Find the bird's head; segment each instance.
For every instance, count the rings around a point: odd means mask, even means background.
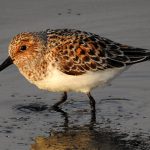
[[[22,67],[31,67],[32,65],[36,65],[36,62],[40,61],[40,58],[42,54],[43,56],[46,50],[46,34],[43,32],[24,32],[15,36],[11,41],[9,45],[9,49],[8,51],[9,55],[7,59],[0,65],[0,71],[1,71],[7,67],[14,63],[17,66],[21,68]]]

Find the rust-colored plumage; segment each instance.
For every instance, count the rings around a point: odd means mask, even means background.
[[[59,29],[57,30],[47,30],[48,42],[48,47],[54,57],[51,59],[54,59],[58,66],[58,69],[65,73],[69,75],[80,75],[85,73],[88,71],[93,71],[104,70],[108,68],[118,67],[122,67],[126,65],[142,61],[147,58],[147,51],[144,49],[140,49],[125,45],[120,44],[112,41],[103,37],[87,32],[83,32],[78,30],[68,29]],[[135,58],[134,54],[139,53]]]

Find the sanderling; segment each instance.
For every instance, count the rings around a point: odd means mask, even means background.
[[[41,89],[57,92],[61,91],[64,92],[62,99],[60,101],[53,105],[53,107],[57,107],[61,104],[66,101],[67,97],[67,92],[70,91],[82,92],[87,94],[90,100],[90,103],[92,110],[95,110],[95,101],[90,92],[93,88],[98,86],[102,86],[106,84],[117,75],[133,64],[145,61],[150,59],[150,52],[146,49],[138,48],[114,42],[108,39],[92,33],[71,29],[56,29],[54,30],[48,29],[41,32],[24,32],[19,34],[14,37],[10,43],[9,48],[9,57],[2,63],[0,67],[0,71],[1,71],[8,66],[14,63],[16,65],[23,76],[32,83]]]

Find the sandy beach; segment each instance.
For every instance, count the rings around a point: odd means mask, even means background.
[[[56,112],[48,108],[60,99],[62,93],[54,93],[40,90],[36,87],[28,82],[19,72],[17,68],[13,65],[0,73],[0,150],[64,150],[68,148],[72,150],[78,149],[95,150],[150,150],[150,66],[150,62],[144,62],[131,67],[112,82],[109,86],[102,88],[98,88],[92,91],[97,103],[96,108],[96,123],[93,124],[90,109],[88,99],[84,94],[69,92],[69,99],[62,108],[63,112]],[[108,38],[114,41],[142,48],[150,49],[150,1],[146,0],[87,0],[66,0],[62,1],[56,0],[41,0],[25,1],[13,0],[13,2],[6,0],[0,3],[0,62],[4,61],[8,54],[8,45],[12,37],[18,33],[26,31],[41,31],[46,29],[71,28],[92,32]]]

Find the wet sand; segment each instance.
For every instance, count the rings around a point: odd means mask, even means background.
[[[21,76],[15,66],[12,66],[0,73],[0,150],[25,150],[29,149],[34,150],[72,149],[109,150],[150,150],[150,92],[150,62],[139,63],[130,68],[113,81],[112,84],[102,89],[98,88],[92,92],[97,104],[96,121],[93,120],[90,110],[88,99],[84,94],[76,93],[69,93],[69,99],[62,107],[63,112],[56,112],[48,108],[60,99],[61,93],[53,93],[37,89],[34,85],[32,85]],[[32,2],[28,0],[24,1],[14,0],[11,4],[9,0],[5,0],[0,6],[0,63],[8,56],[7,50],[8,44],[11,38],[17,33],[25,31],[39,31],[48,28],[54,29],[57,28],[73,28],[92,32],[111,39],[118,42],[149,49],[150,47],[149,41],[150,37],[150,10],[149,8],[150,2],[146,0],[141,1],[139,0],[96,0],[92,1],[88,0],[74,0],[54,1],[50,0],[43,1],[37,0]]]

